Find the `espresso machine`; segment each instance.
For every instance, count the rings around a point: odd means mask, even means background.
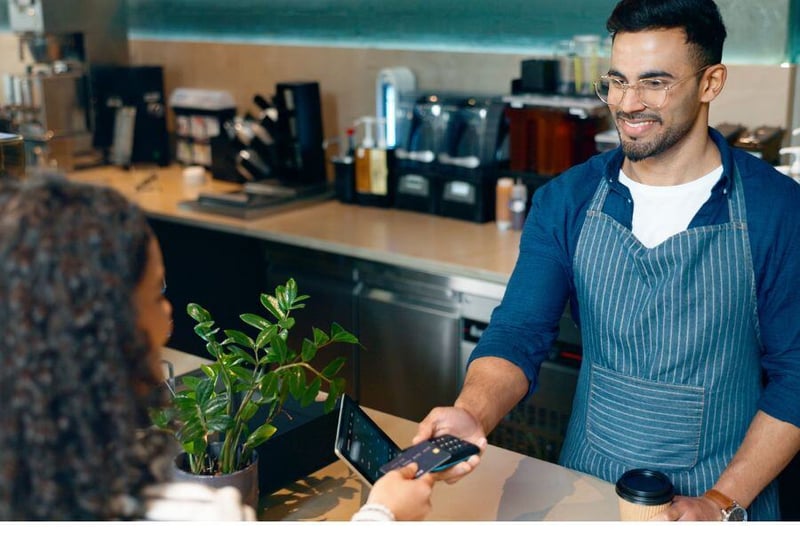
[[[20,60],[26,65],[24,73],[4,75],[5,114],[11,117],[11,124],[25,141],[26,157],[29,166],[46,165],[68,170],[102,164],[102,154],[92,146],[94,117],[89,79],[92,67],[96,65],[128,65],[127,13],[124,0],[8,0],[9,28],[18,36]]]

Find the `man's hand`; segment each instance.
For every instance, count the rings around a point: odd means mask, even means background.
[[[719,507],[712,501],[704,497],[694,497],[676,496],[672,504],[668,509],[652,518],[652,520],[673,521],[720,521],[722,516]]]
[[[433,409],[419,425],[417,433],[412,440],[413,445],[433,437],[450,434],[471,442],[479,447],[482,454],[487,445],[487,439],[479,422],[465,409],[456,407],[439,407]],[[436,479],[452,484],[459,480],[477,467],[480,461],[480,456],[474,456],[448,469],[435,474]]]

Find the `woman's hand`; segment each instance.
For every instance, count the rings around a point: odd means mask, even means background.
[[[421,520],[431,511],[431,501],[432,489],[435,481],[433,476],[428,473],[416,479],[414,477],[418,469],[417,463],[410,463],[404,467],[388,472],[377,481],[370,492],[367,504],[381,504],[391,510],[397,520]]]

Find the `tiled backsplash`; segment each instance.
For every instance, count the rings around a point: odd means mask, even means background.
[[[130,43],[133,64],[160,64],[165,66],[167,92],[180,85],[229,90],[233,94],[240,110],[247,109],[256,91],[271,97],[277,82],[307,79],[319,81],[323,97],[323,121],[326,137],[340,135],[358,116],[375,113],[375,79],[380,69],[395,66],[407,66],[414,72],[419,88],[425,90],[453,90],[503,94],[509,93],[511,80],[520,75],[520,61],[528,56],[514,54],[389,50],[350,48],[175,42],[135,40]],[[726,89],[711,107],[711,123],[736,122],[752,128],[765,124],[786,127],[791,123],[791,106],[794,68],[764,65],[731,65]]]
[[[339,137],[356,117],[375,113],[375,80],[379,69],[395,66],[407,66],[414,72],[420,90],[454,90],[481,93],[508,94],[512,78],[519,77],[520,61],[528,56],[516,54],[372,49],[173,41],[131,40],[130,45],[131,63],[137,65],[163,65],[165,70],[165,90],[168,95],[175,87],[194,87],[226,90],[232,93],[240,112],[256,107],[251,102],[256,92],[271,98],[279,81],[318,80],[322,93],[323,122],[326,138]],[[748,127],[767,125],[789,128],[793,125],[793,95],[795,68],[775,65],[730,65],[727,87],[711,107],[711,125],[726,122],[740,123]],[[22,68],[17,58],[17,38],[9,33],[0,34],[0,72],[19,72]],[[170,116],[170,130],[174,126]]]

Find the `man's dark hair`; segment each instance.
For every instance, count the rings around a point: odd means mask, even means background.
[[[688,44],[693,45],[698,63],[698,67],[720,63],[722,59],[723,46],[727,33],[717,6],[713,0],[620,0],[608,20],[606,26],[612,37],[621,32],[638,32],[647,30],[680,28],[685,31]]]

